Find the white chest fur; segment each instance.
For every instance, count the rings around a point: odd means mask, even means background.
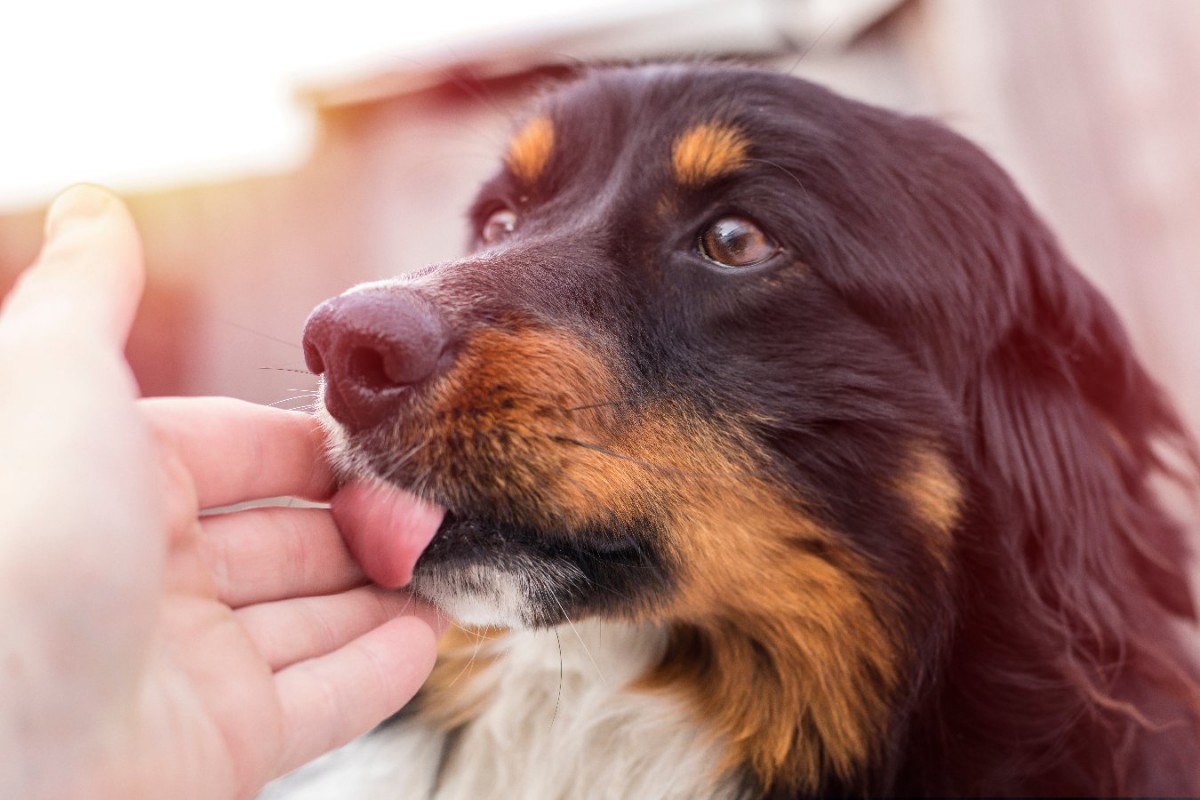
[[[657,694],[632,690],[628,687],[656,664],[666,643],[663,631],[613,623],[587,622],[546,630],[513,632],[494,642],[481,642],[479,658],[492,657],[492,663],[470,680],[470,691],[484,701],[478,716],[450,737],[415,721],[389,727],[361,739],[268,788],[261,797],[276,800],[390,800],[394,799],[481,800],[496,798],[530,800],[680,798],[736,798],[737,782],[714,773],[722,755],[678,701]]]

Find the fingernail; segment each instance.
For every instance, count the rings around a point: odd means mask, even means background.
[[[47,240],[51,239],[61,232],[63,227],[69,225],[73,222],[91,219],[101,216],[111,207],[114,197],[109,191],[99,186],[88,184],[79,184],[64,191],[52,203],[47,213],[44,233]]]

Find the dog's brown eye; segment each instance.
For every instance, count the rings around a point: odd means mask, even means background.
[[[765,261],[778,252],[778,248],[757,225],[745,218],[734,216],[720,218],[701,235],[699,244],[701,252],[707,259],[723,266],[732,267],[752,266]]]
[[[484,223],[480,231],[481,242],[487,245],[496,244],[509,236],[516,230],[517,222],[517,214],[510,209],[502,208],[492,213]]]

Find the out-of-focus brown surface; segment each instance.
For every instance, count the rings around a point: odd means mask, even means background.
[[[1200,423],[1200,208],[1200,4],[1185,0],[922,0],[905,5],[849,44],[802,46],[769,62],[856,96],[915,113],[933,114],[980,142],[1014,173],[1079,264],[1113,299],[1152,370],[1170,387],[1195,428]],[[225,394],[298,408],[316,382],[304,372],[298,341],[304,320],[315,303],[360,281],[380,278],[458,255],[465,240],[462,213],[479,181],[491,170],[507,136],[509,116],[546,76],[519,66],[488,70],[488,80],[475,80],[470,69],[432,70],[419,81],[370,80],[370,86],[320,93],[321,136],[312,160],[297,173],[127,197],[145,238],[150,284],[128,352],[145,394]],[[35,254],[40,233],[40,210],[0,216],[0,292]],[[559,62],[571,49],[558,41],[536,57]]]

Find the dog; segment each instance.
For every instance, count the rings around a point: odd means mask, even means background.
[[[316,309],[303,338],[309,368],[322,376],[323,415],[341,475],[407,489],[448,511],[415,568],[411,588],[459,621],[424,692],[396,718],[325,764],[329,797],[546,798],[784,798],[853,795],[1200,795],[1200,691],[1187,637],[1195,620],[1186,533],[1157,497],[1160,482],[1194,489],[1198,452],[1168,400],[1138,361],[1112,308],[1074,268],[1007,176],[976,147],[934,122],[871,107],[786,75],[724,63],[589,67],[557,82],[516,126],[498,173],[484,184],[471,208],[471,255],[399,278],[358,287]]]

